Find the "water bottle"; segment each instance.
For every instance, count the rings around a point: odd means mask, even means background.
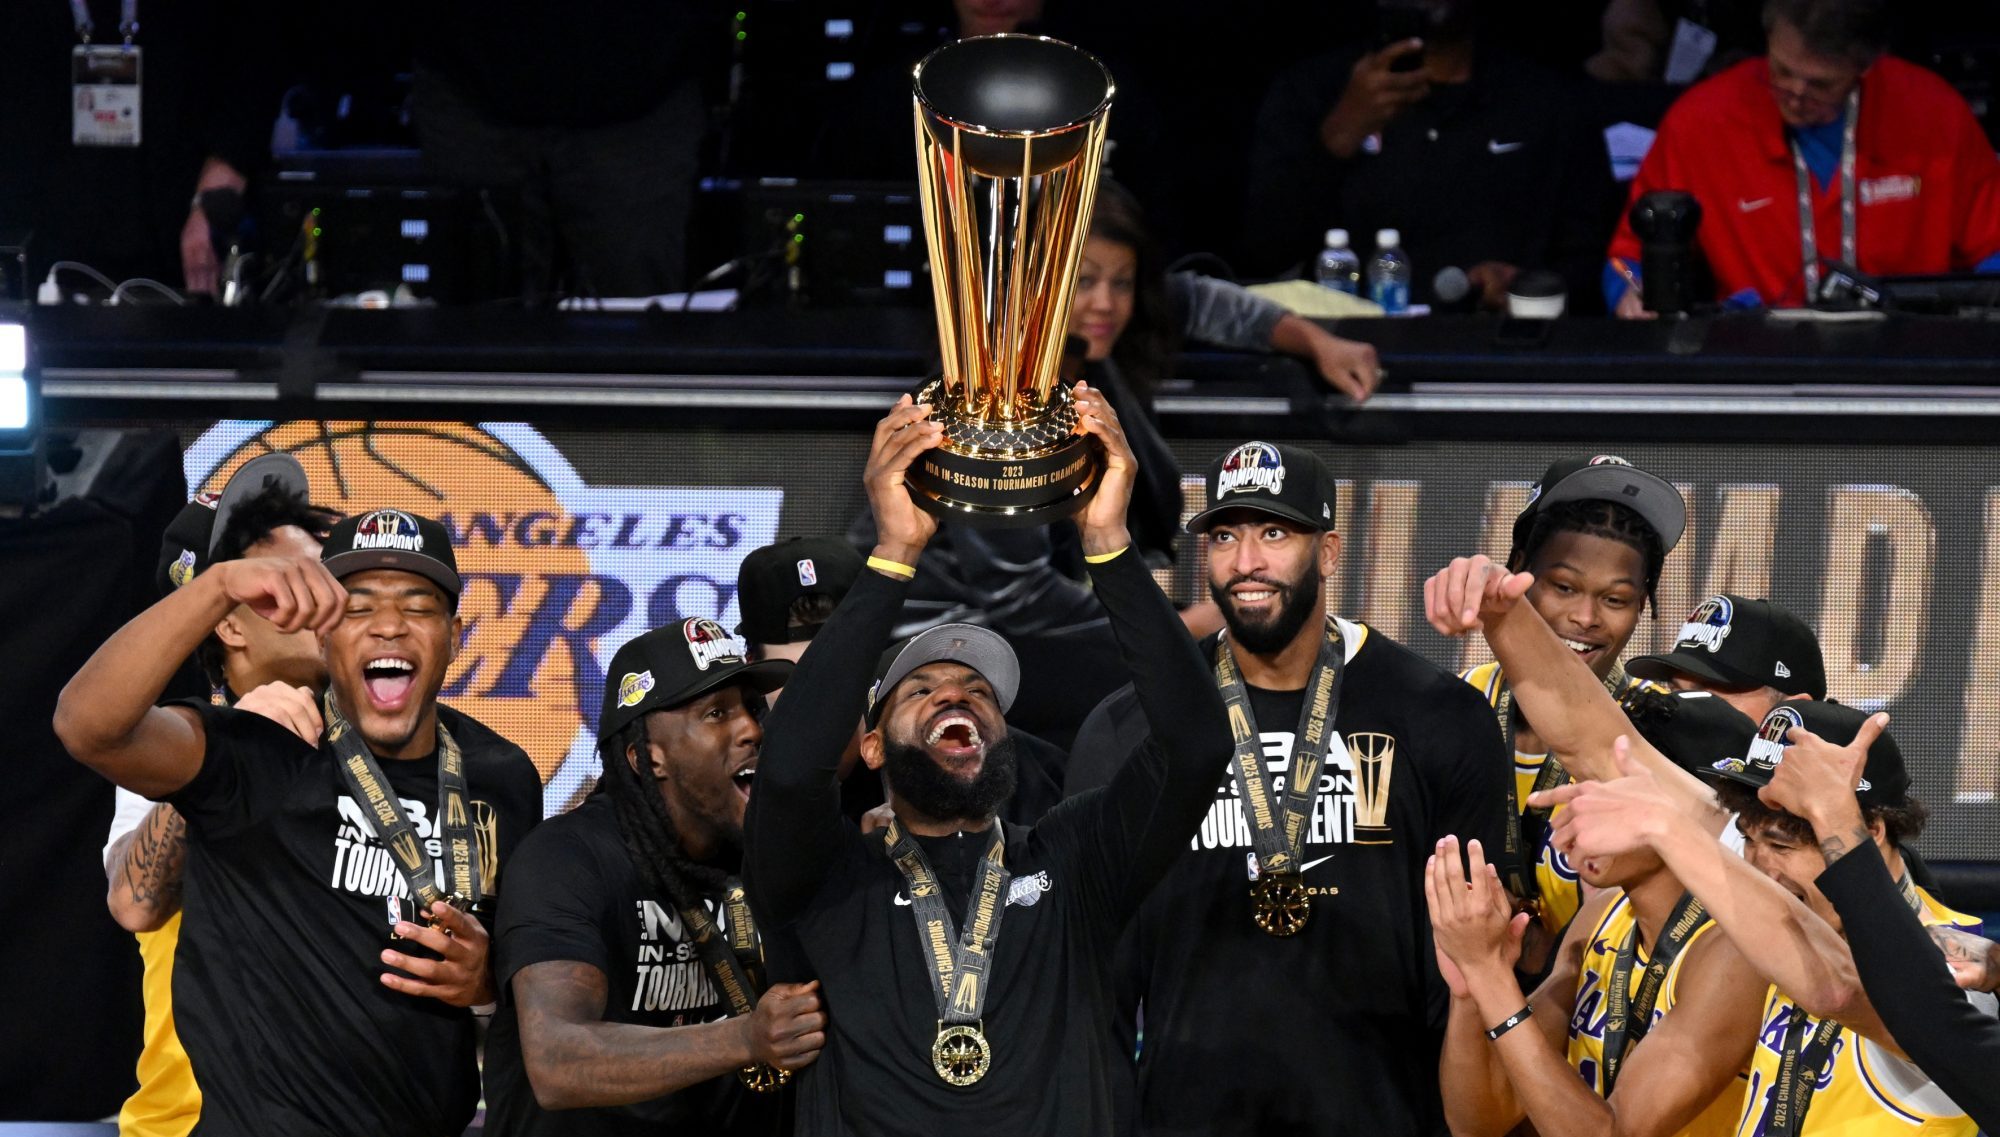
[[[1409,309],[1412,268],[1400,245],[1400,232],[1395,229],[1381,229],[1376,236],[1376,252],[1367,265],[1368,298],[1378,304],[1387,315],[1399,315]]]
[[[1326,231],[1324,248],[1319,254],[1315,267],[1315,278],[1320,285],[1336,291],[1358,296],[1360,291],[1361,267],[1358,256],[1351,250],[1348,231],[1337,228]]]

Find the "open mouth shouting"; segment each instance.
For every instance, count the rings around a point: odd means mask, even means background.
[[[924,738],[924,745],[935,755],[953,761],[965,761],[983,756],[985,745],[978,724],[970,714],[962,711],[946,710],[933,718]]]
[[[757,760],[753,758],[731,774],[731,783],[737,793],[747,802],[750,796],[757,769]]]
[[[367,660],[362,667],[363,686],[370,704],[376,711],[387,714],[397,713],[410,705],[415,686],[417,668],[413,661],[399,655],[383,654]]]

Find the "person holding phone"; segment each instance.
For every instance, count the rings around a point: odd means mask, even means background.
[[[1465,270],[1483,307],[1503,307],[1508,285],[1522,271],[1550,268],[1566,277],[1572,299],[1594,293],[1601,234],[1609,229],[1618,196],[1601,143],[1577,113],[1570,82],[1490,44],[1475,44],[1476,0],[1381,0],[1374,40],[1337,48],[1281,74],[1268,91],[1255,129],[1238,267],[1249,274],[1282,274],[1318,250],[1322,231],[1338,225],[1364,237],[1382,228],[1397,228],[1415,270],[1411,299],[1428,304],[1434,275],[1448,266]]]

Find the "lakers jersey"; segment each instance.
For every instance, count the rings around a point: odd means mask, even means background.
[[[1637,920],[1624,893],[1619,891],[1585,942],[1568,1034],[1567,1059],[1590,1087],[1601,1096],[1608,1095],[1603,1072],[1603,1046],[1608,1017],[1609,986],[1620,947],[1633,932]],[[1688,1137],[1730,1137],[1740,1112],[1744,1083],[1738,1076],[1681,1132]],[[1714,922],[1705,920],[1692,933],[1670,965],[1656,998],[1648,1025],[1655,1025],[1672,1009],[1677,1000],[1678,981],[1693,944],[1716,929]],[[1650,955],[1637,946],[1628,983],[1627,1000],[1636,992]]]
[[[143,1048],[137,1065],[138,1088],[122,1107],[118,1117],[120,1137],[186,1137],[200,1115],[201,1097],[188,1057],[176,1033],[172,1008],[171,981],[182,916],[178,911],[159,930],[136,934],[144,967],[142,982],[144,1005]]]
[[[1816,1086],[1798,1130],[1798,1137],[1973,1137],[1979,1126],[1912,1064],[1847,1028],[1833,1038],[1831,1051],[1818,1072]],[[1788,1030],[1802,1017],[1808,1038],[1822,1020],[1808,1014],[1773,986],[1768,990],[1759,1037],[1752,1054],[1750,1080],[1734,1137],[1763,1137],[1769,1128],[1777,1089],[1776,1082]],[[1979,920],[1949,910],[1918,888],[1919,918],[1927,926],[1947,924],[1976,932]]]

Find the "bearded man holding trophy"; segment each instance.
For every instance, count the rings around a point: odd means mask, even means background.
[[[773,946],[773,975],[819,979],[830,1022],[821,1061],[798,1076],[797,1132],[929,1134],[981,1123],[1003,1133],[1102,1134],[1112,1127],[1112,1096],[1128,1065],[1109,1022],[1114,1001],[1105,964],[1127,919],[1190,838],[1230,751],[1222,703],[1191,638],[1130,545],[1125,516],[1137,468],[1115,412],[1099,391],[1058,384],[1064,323],[1095,186],[1113,83],[1095,58],[1055,40],[1001,35],[956,42],[928,56],[915,71],[915,115],[945,374],[878,423],[864,477],[878,537],[865,571],[805,654],[772,715],[746,820],[745,887]],[[919,555],[943,516],[973,526],[1036,524],[1072,513],[1138,700],[1160,737],[1099,791],[1071,799],[1031,827],[1002,823],[995,812],[1013,788],[1017,761],[1005,717],[1022,677],[1013,649],[986,628],[948,623],[891,646],[891,631]],[[836,772],[857,717],[863,720],[862,760],[884,775],[894,822],[866,835],[842,818]]]

